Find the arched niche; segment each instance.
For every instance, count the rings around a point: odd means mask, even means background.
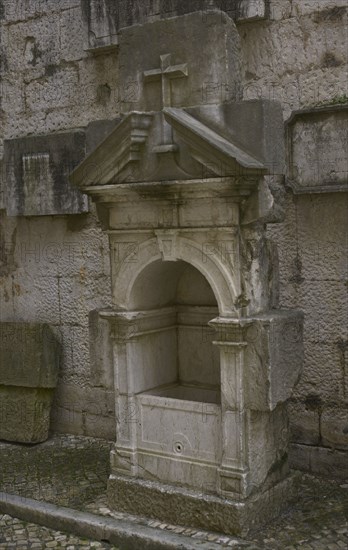
[[[134,329],[134,336],[130,350],[131,369],[134,374],[135,386],[135,393],[149,392],[158,395],[191,401],[219,402],[220,373],[219,354],[218,349],[212,343],[214,332],[207,323],[219,314],[218,304],[212,288],[200,271],[187,262],[180,260],[176,262],[157,260],[148,265],[139,273],[132,286],[128,302],[129,309],[140,313],[141,320]]]
[[[240,292],[240,284],[238,276],[232,272],[219,253],[204,254],[202,245],[190,239],[177,235],[174,240],[168,257],[161,250],[161,238],[150,238],[136,246],[136,255],[131,254],[119,265],[117,260],[113,264],[113,299],[114,305],[118,310],[132,311],[139,309],[140,303],[134,296],[134,288],[140,288],[137,281],[138,277],[145,284],[146,269],[157,269],[149,267],[160,260],[168,265],[167,272],[169,278],[175,277],[176,268],[170,267],[178,263],[185,262],[200,272],[210,287],[216,299],[220,317],[234,317],[238,316],[235,306],[235,302]],[[151,292],[151,284],[147,284],[147,288]],[[117,249],[117,240],[113,245]],[[164,273],[166,268],[162,268]]]

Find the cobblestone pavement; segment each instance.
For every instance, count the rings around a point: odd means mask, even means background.
[[[165,524],[147,519],[114,512],[108,509],[105,494],[106,485],[109,469],[109,455],[110,443],[86,437],[64,436],[55,436],[48,441],[33,447],[0,443],[0,490],[7,492],[99,514],[153,527],[155,529],[169,530],[199,539],[219,543],[221,547],[251,550],[348,550],[348,483],[320,479],[307,475],[302,475],[297,482],[299,497],[290,510],[279,518],[259,531],[252,532],[246,540]],[[116,548],[107,544],[90,541],[23,522],[8,516],[0,516],[0,548],[110,548]]]
[[[73,535],[51,530],[34,524],[24,522],[6,515],[0,515],[0,549],[42,549],[42,550],[51,548],[58,549],[64,548],[70,550],[91,548],[100,549],[111,549],[118,550],[115,546],[98,542],[86,540]]]
[[[8,493],[45,501],[55,504],[75,508],[105,492],[107,480],[109,473],[109,455],[111,444],[105,440],[82,437],[55,435],[46,442],[35,445],[23,445],[0,442],[0,490]]]
[[[107,506],[106,498],[103,494],[94,502],[87,505],[85,509],[91,512],[145,524],[161,529],[166,529],[189,536],[218,543],[223,547],[230,547],[248,550],[348,550],[348,484],[317,478],[303,474],[296,483],[299,497],[290,510],[268,525],[259,530],[249,534],[248,540],[242,540],[217,534],[182,528],[172,525],[111,511]]]

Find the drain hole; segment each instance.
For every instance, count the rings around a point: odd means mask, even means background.
[[[174,447],[174,451],[179,454],[181,454],[183,450],[183,446],[180,442],[176,442],[178,443],[175,443]]]

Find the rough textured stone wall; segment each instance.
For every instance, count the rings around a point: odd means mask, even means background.
[[[8,217],[5,210],[0,210],[0,315],[2,320],[46,322],[52,325],[63,346],[59,383],[53,415],[53,428],[61,431],[114,438],[114,405],[111,391],[112,379],[110,371],[103,373],[99,371],[98,358],[89,347],[90,326],[103,339],[103,327],[88,319],[90,311],[108,306],[110,298],[109,265],[109,251],[107,238],[99,228],[92,204],[89,214],[58,216]],[[1,137],[5,139],[46,134],[80,128],[95,120],[115,118],[119,109],[117,94],[117,57],[115,53],[96,57],[87,55],[84,51],[85,32],[79,0],[42,0],[22,1],[6,0],[1,2],[1,37],[2,59],[1,88]],[[6,167],[2,167],[2,176],[6,175]]]
[[[323,193],[296,195],[288,188],[286,200],[285,219],[283,223],[269,226],[269,234],[279,245],[280,279],[280,307],[298,307],[305,312],[304,336],[305,340],[305,356],[304,371],[289,408],[293,442],[292,457],[294,466],[330,475],[347,475],[348,425],[348,234],[348,193]],[[284,0],[280,1],[271,0],[269,8],[269,20],[239,25],[245,71],[244,98],[264,97],[279,100],[283,107],[285,122],[293,111],[325,105],[340,105],[348,102],[347,76],[347,2],[319,0]],[[341,154],[348,165],[347,136]],[[320,183],[316,181],[317,173],[313,166],[313,184]]]
[[[5,211],[4,184],[0,196],[1,253],[0,262],[0,317],[5,320],[47,322],[53,325],[62,340],[64,350],[52,427],[58,430],[113,438],[112,376],[108,352],[102,363],[94,349],[89,350],[89,336],[96,330],[99,344],[105,337],[105,326],[96,326],[94,315],[89,318],[89,311],[108,306],[110,298],[108,244],[97,223],[93,205],[89,214],[33,217],[8,217]],[[285,222],[269,226],[269,234],[279,245],[281,283],[280,288],[281,307],[297,307],[305,311],[305,341],[306,351],[304,372],[290,407],[293,432],[293,463],[300,467],[328,473],[342,471],[348,445],[348,431],[347,250],[348,193],[335,193],[296,195],[288,188]],[[131,82],[118,82],[118,49],[89,53],[85,50],[88,39],[87,21],[80,0],[1,0],[0,4],[1,34],[0,119],[2,140],[84,128],[93,121],[115,119],[121,110],[121,101],[132,102],[132,94],[136,94]],[[342,104],[347,100],[346,57],[347,33],[347,8],[345,0],[269,0],[266,19],[239,22],[244,73],[244,99],[260,97],[278,100],[283,108],[285,122],[295,110],[325,104]],[[228,101],[230,92],[223,82],[214,83],[221,87],[221,101]],[[91,133],[90,146],[97,138]]]

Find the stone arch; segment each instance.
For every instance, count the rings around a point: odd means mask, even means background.
[[[229,317],[237,315],[234,304],[238,294],[236,290],[236,283],[233,279],[229,270],[217,254],[204,255],[200,244],[185,237],[168,232],[168,241],[165,231],[159,236],[142,241],[136,248],[136,253],[132,259],[124,259],[114,279],[113,295],[114,303],[119,309],[129,310],[130,298],[133,286],[141,272],[152,263],[159,260],[170,261],[182,260],[196,268],[207,280],[215,296],[218,306],[220,316]]]

